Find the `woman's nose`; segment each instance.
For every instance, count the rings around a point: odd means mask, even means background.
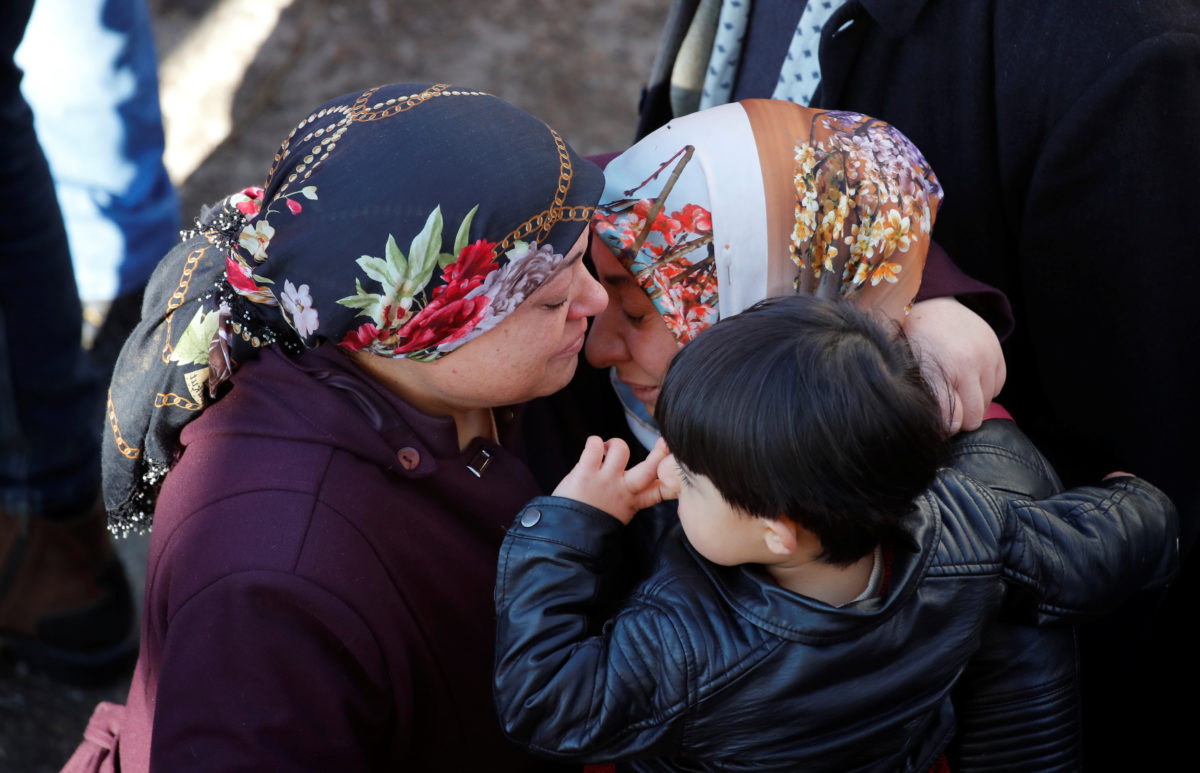
[[[620,310],[610,304],[595,316],[585,344],[585,357],[593,367],[604,368],[619,364],[629,360],[628,348],[620,330]]]
[[[608,296],[602,285],[585,269],[582,271],[584,279],[577,299],[573,307],[577,316],[584,316],[593,317],[602,313],[608,303]]]

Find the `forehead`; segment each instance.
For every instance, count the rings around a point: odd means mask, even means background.
[[[599,279],[607,284],[618,286],[624,283],[634,283],[634,277],[620,263],[611,249],[603,240],[594,236],[590,241],[589,254]]]
[[[582,262],[584,253],[581,245],[577,243],[576,245],[553,270],[551,274],[535,289],[534,294],[547,289],[560,288],[570,283],[574,268]]]
[[[623,290],[627,289],[645,298],[645,293],[637,283],[634,277],[617,259],[614,253],[601,239],[593,238],[590,243],[589,255],[599,280],[608,287],[614,290]]]
[[[627,306],[643,304],[650,309],[654,309],[653,303],[637,283],[633,276],[617,259],[610,248],[601,239],[593,238],[590,244],[589,256],[595,269],[597,277],[607,290],[620,296],[623,304]]]

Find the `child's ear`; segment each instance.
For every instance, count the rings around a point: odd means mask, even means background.
[[[773,554],[781,556],[790,556],[797,550],[797,540],[793,525],[788,519],[782,517],[777,519],[760,518],[764,526],[764,539],[767,549]]]

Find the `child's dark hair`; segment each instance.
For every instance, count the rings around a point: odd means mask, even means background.
[[[687,470],[709,477],[727,502],[754,515],[775,519],[783,514],[816,535],[825,549],[820,558],[834,564],[848,564],[870,553],[878,543],[912,544],[901,527],[917,496],[931,484],[945,449],[946,437],[938,402],[921,374],[919,364],[896,324],[894,334],[846,302],[794,296],[764,301],[706,330],[674,356],[655,409],[662,433],[676,458]]]

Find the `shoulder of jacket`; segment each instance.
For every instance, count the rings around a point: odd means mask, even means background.
[[[965,474],[952,469],[942,469],[934,483],[919,501],[919,506],[928,509],[932,517],[938,518],[941,526],[936,552],[928,570],[931,575],[956,573],[981,574],[1000,572],[1001,566],[1001,548],[1005,526],[1004,507],[995,493]]]

